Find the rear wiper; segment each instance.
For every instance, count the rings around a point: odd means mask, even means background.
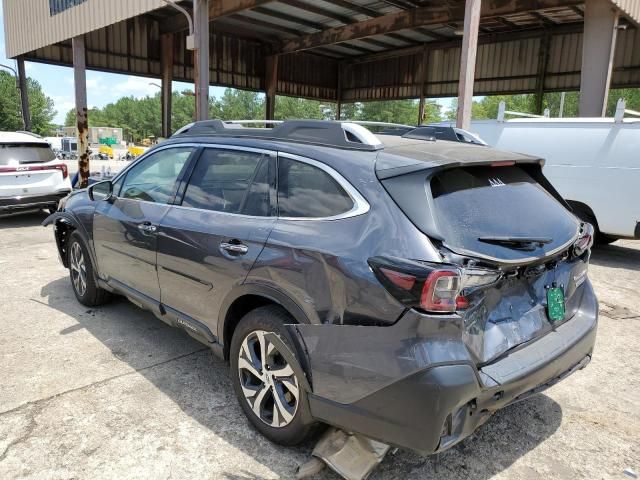
[[[538,247],[542,247],[543,245],[551,243],[554,239],[547,237],[480,237],[477,239],[481,242],[501,245],[506,247],[520,250],[531,251]]]

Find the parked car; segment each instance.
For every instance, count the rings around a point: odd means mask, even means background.
[[[57,159],[49,144],[39,136],[27,133],[0,132],[0,215],[22,211],[47,208],[55,212],[59,200],[67,195],[71,190],[71,185],[66,164]]]
[[[271,129],[238,127],[215,120],[191,124],[135,161],[113,179],[71,194],[43,224],[55,226],[55,241],[79,303],[89,306],[101,305],[115,292],[211,347],[217,355],[230,361],[231,377],[240,405],[253,425],[270,440],[287,446],[301,442],[318,421],[424,454],[443,451],[470,435],[498,410],[548,387],[589,363],[595,341],[598,305],[587,274],[593,228],[577,219],[543,175],[541,159],[456,142],[424,140],[395,135],[375,135],[353,122],[287,121]]]

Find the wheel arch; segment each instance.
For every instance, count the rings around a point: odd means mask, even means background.
[[[54,236],[58,250],[59,255],[64,267],[69,269],[67,246],[70,235],[75,231],[79,231],[81,236],[83,231],[80,227],[79,222],[74,217],[60,213],[55,213],[47,218],[43,224],[45,226],[52,224],[54,225]]]
[[[567,204],[569,204],[573,211],[575,215],[584,220],[587,220],[580,217],[579,212],[585,214],[592,219],[595,223],[594,228],[598,229],[598,223],[597,218],[593,209],[586,204],[582,202],[573,200],[566,200]]]
[[[257,308],[268,305],[277,305],[287,312],[294,319],[295,323],[311,323],[308,317],[297,303],[284,293],[270,286],[254,284],[244,284],[230,293],[226,298],[220,310],[218,330],[218,337],[223,346],[223,359],[228,360],[232,336],[240,320],[249,312]]]

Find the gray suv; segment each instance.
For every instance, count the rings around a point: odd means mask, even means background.
[[[587,272],[594,228],[578,220],[543,175],[539,159],[454,141],[437,141],[420,130],[376,135],[354,122],[288,121],[271,128],[249,128],[215,120],[192,124],[145,154],[113,179],[70,194],[43,224],[53,224],[61,261],[69,270],[74,294],[83,305],[96,306],[119,293],[172,326],[181,328],[230,362],[232,380],[239,402],[252,424],[270,440],[287,446],[303,441],[315,424],[329,424],[423,454],[443,451],[470,435],[500,408],[539,392],[589,363],[596,335],[598,305]]]

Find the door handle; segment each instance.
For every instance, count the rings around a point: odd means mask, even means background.
[[[246,245],[239,243],[235,243],[223,242],[219,245],[221,249],[231,253],[243,255],[248,252],[248,248]]]
[[[145,233],[156,233],[157,229],[157,226],[152,224],[148,222],[145,222],[138,224],[137,228],[142,232]]]

